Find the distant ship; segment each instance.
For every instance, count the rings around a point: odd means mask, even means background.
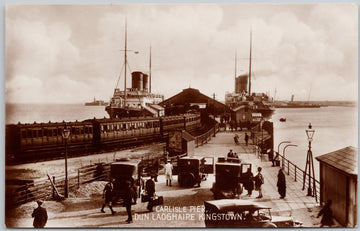
[[[126,84],[126,72],[128,63],[127,60],[127,28],[125,22],[125,28],[124,71],[124,90],[122,91],[116,86],[114,90],[114,94],[110,101],[110,105],[105,108],[111,119],[112,118],[135,117],[145,116],[149,116],[158,117],[164,115],[164,108],[158,105],[156,105],[164,100],[164,96],[159,94],[155,94],[151,93],[151,46],[150,49],[150,56],[149,75],[141,72],[137,71],[131,73],[132,77],[132,87],[127,89]]]
[[[274,102],[275,109],[276,108],[319,108],[322,106],[319,104],[311,103],[308,101],[294,101],[294,95],[292,95],[291,100],[292,101],[278,101]]]
[[[236,54],[235,57],[235,93],[225,93],[225,104],[231,108],[231,109],[236,111],[238,109],[243,108],[244,111],[247,112],[261,113],[261,117],[262,117],[267,119],[271,117],[275,110],[272,105],[272,101],[269,96],[264,93],[251,93],[251,77],[252,43],[252,34],[250,34],[250,48],[249,71],[248,75],[244,74],[244,75],[237,76],[236,71]]]
[[[108,104],[109,103],[102,101],[104,100],[97,100],[96,101],[95,96],[93,102],[87,102],[86,101],[85,106],[107,106]]]

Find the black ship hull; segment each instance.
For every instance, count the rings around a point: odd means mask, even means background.
[[[109,106],[108,105],[105,109],[111,118],[125,118],[136,117],[153,116],[150,112],[144,109],[130,108],[113,108]]]

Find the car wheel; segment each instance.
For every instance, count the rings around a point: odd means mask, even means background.
[[[194,186],[196,182],[195,177],[192,173],[186,173],[183,177],[183,182],[185,187],[192,187]]]
[[[265,222],[267,223],[263,223],[265,224],[261,227],[268,228],[276,228],[277,226],[273,223],[269,222]]]

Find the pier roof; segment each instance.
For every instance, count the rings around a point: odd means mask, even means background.
[[[357,176],[358,172],[358,153],[357,148],[350,146],[345,148],[316,157],[317,160],[321,162],[331,166],[344,172],[350,175],[354,175]]]
[[[187,89],[183,89],[183,91],[167,99],[160,103],[159,104],[159,105],[164,106],[168,106],[172,104],[175,105],[196,104],[213,104],[215,108],[221,111],[229,111],[229,108],[224,104],[205,95],[201,93],[198,89],[188,88]]]

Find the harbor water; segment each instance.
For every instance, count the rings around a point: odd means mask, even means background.
[[[318,162],[315,157],[321,155],[350,146],[358,147],[358,112],[356,107],[322,107],[320,108],[277,108],[271,119],[274,123],[274,148],[277,152],[278,144],[283,141],[291,141],[292,145],[296,143],[297,147],[287,147],[285,151],[285,157],[302,169],[305,169],[306,158],[308,147],[308,141],[305,131],[308,127],[310,121],[315,131],[313,140],[311,145],[314,158],[315,173],[318,173]],[[109,117],[105,110],[105,106],[86,106],[78,104],[6,104],[6,124],[15,123],[33,123],[35,120],[37,123],[53,121],[54,122],[82,120],[94,118],[100,118]],[[279,151],[283,155],[283,149],[287,144],[282,144]],[[280,122],[279,118],[286,118],[286,122]]]

